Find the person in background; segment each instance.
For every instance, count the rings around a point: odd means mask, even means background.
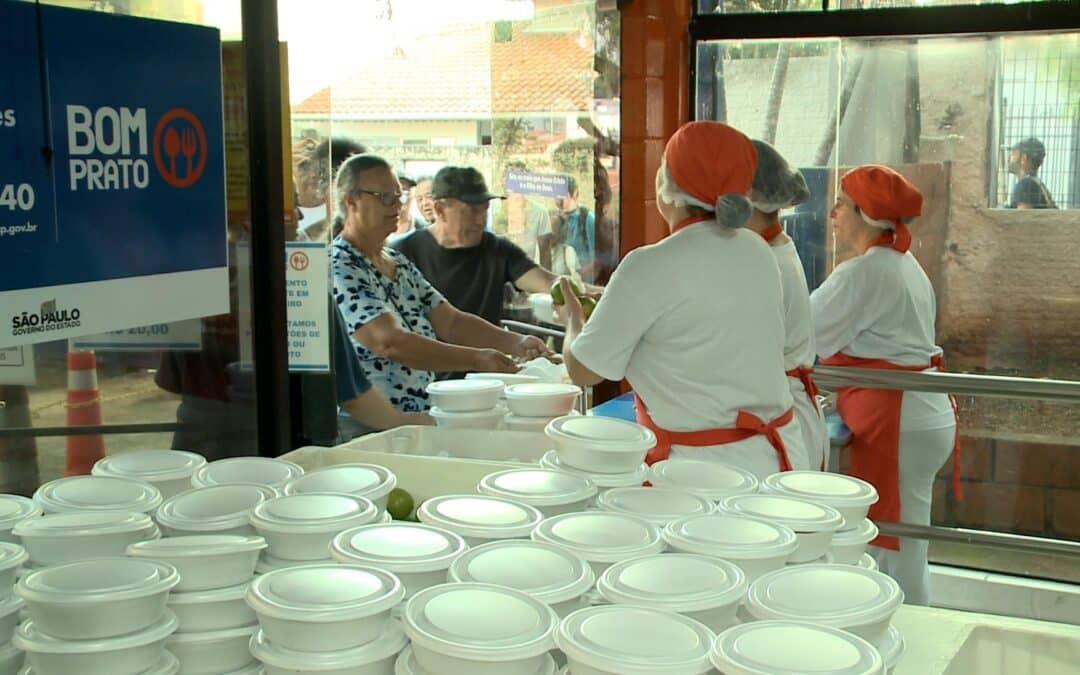
[[[434,372],[517,372],[515,359],[524,360],[548,354],[545,344],[534,336],[520,336],[496,327],[474,315],[459,311],[438,292],[408,258],[392,248],[384,247],[385,240],[396,228],[402,204],[399,182],[387,160],[369,153],[348,158],[338,171],[335,190],[337,205],[335,226],[341,229],[331,246],[333,294],[365,374],[400,412],[425,412],[430,406],[426,387],[434,380]],[[422,231],[409,236],[404,242],[427,233]]]
[[[1032,137],[1020,141],[1011,148],[1008,165],[1009,173],[1016,175],[1018,179],[1012,190],[1008,208],[1025,209],[1053,209],[1057,207],[1048,190],[1036,175],[1043,162],[1046,154],[1044,143]]]
[[[293,145],[292,161],[294,182],[296,189],[296,204],[301,215],[297,229],[298,233],[307,226],[326,220],[326,203],[325,196],[321,190],[315,154],[320,142],[313,138],[304,138]]]
[[[415,229],[424,229],[433,225],[435,221],[434,201],[431,196],[431,190],[433,178],[429,176],[417,178],[417,182],[413,189],[414,205],[412,216]]]
[[[763,141],[753,140],[759,161],[750,196],[753,213],[746,227],[760,235],[769,245],[779,267],[783,289],[785,335],[784,364],[794,402],[795,415],[799,422],[811,468],[824,470],[828,463],[829,439],[823,414],[817,401],[817,388],[812,378],[813,368],[816,356],[810,312],[809,292],[802,263],[793,241],[784,231],[779,221],[779,211],[805,202],[811,196],[802,173],[792,168],[773,146]]]
[[[311,153],[311,165],[310,170],[316,180],[317,192],[324,206],[310,217],[302,208],[303,218],[297,237],[297,241],[328,241],[331,235],[331,224],[333,220],[333,192],[331,188],[336,170],[349,156],[365,153],[367,149],[364,145],[348,137],[332,137],[319,143]]]
[[[551,219],[546,209],[523,194],[511,190],[510,171],[523,172],[528,170],[524,162],[508,162],[505,169],[507,187],[505,199],[496,202],[493,215],[493,232],[504,237],[522,249],[531,260],[545,267],[550,267],[552,232]]]
[[[573,382],[585,386],[626,378],[635,391],[638,421],[657,433],[657,447],[647,455],[649,464],[674,456],[710,460],[742,467],[763,478],[778,471],[810,468],[784,368],[784,326],[782,284],[775,258],[760,236],[744,228],[752,212],[749,198],[758,156],[749,138],[723,123],[699,121],[684,125],[669,139],[656,180],[657,207],[672,234],[659,243],[632,250],[618,267],[587,324],[581,306],[565,279],[561,281],[566,299],[566,332],[563,355]]]
[[[592,283],[602,286],[606,284],[618,263],[620,252],[619,229],[612,211],[613,194],[607,170],[601,162],[599,156],[594,156],[595,229],[596,237],[595,256],[591,265],[584,270],[583,275],[591,279]]]
[[[596,232],[595,215],[588,208],[581,206],[579,201],[580,193],[578,183],[574,177],[567,175],[568,191],[567,197],[556,199],[558,211],[554,217],[557,222],[550,229],[560,231],[562,241],[574,249],[578,263],[589,272],[586,279],[591,282],[595,279],[592,270],[596,257]]]
[[[408,235],[416,229],[417,227],[411,213],[415,204],[413,192],[416,186],[416,180],[404,175],[399,175],[399,181],[402,193],[403,203],[401,211],[399,213],[397,224],[397,229],[389,236],[387,241],[388,245]]]
[[[924,198],[915,186],[889,167],[869,165],[849,171],[841,178],[838,199],[829,215],[838,241],[862,253],[838,265],[809,298],[817,350],[823,365],[909,371],[939,371],[942,367],[943,349],[935,344],[936,299],[930,280],[909,249],[912,237],[907,224],[920,215]],[[851,432],[851,474],[874,484],[881,499],[871,507],[869,517],[875,521],[930,525],[933,479],[957,446],[957,420],[954,403],[947,394],[851,387],[838,389],[838,411]],[[930,597],[926,539],[879,537],[870,546],[881,570],[896,579],[910,604],[927,605]],[[954,489],[958,489],[959,466],[954,464]]]

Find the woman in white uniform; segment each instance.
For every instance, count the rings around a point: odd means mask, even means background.
[[[647,460],[653,463],[671,456],[710,459],[745,468],[761,477],[780,471],[810,467],[792,407],[792,397],[784,370],[784,325],[781,280],[775,260],[761,237],[743,228],[752,211],[748,198],[758,158],[750,140],[734,129],[718,122],[692,122],[680,128],[667,143],[663,164],[657,175],[657,207],[672,235],[658,243],[633,250],[619,265],[587,325],[578,302],[565,280],[567,331],[563,353],[571,378],[582,386],[626,378],[636,392],[638,421],[654,430],[659,443]]]
[[[837,266],[823,284],[810,297],[817,349],[824,365],[912,371],[934,371],[942,368],[942,349],[935,344],[936,299],[929,279],[908,249],[912,240],[906,224],[921,214],[922,196],[902,175],[886,167],[873,165],[856,168],[841,177],[841,191],[830,215],[838,242],[861,254]],[[871,520],[930,525],[933,479],[956,446],[957,422],[953,400],[945,394],[857,388],[839,390],[838,410],[852,433],[852,474],[873,483],[881,498],[870,510]],[[899,582],[909,604],[929,603],[929,578],[926,540],[879,536],[872,549],[881,569]]]
[[[809,292],[802,263],[793,241],[784,231],[779,221],[779,211],[805,202],[811,196],[806,182],[800,171],[792,168],[773,146],[763,141],[753,140],[759,161],[750,197],[754,211],[746,227],[758,233],[770,246],[781,275],[785,330],[784,365],[793,398],[795,415],[801,429],[811,468],[824,470],[828,462],[829,440],[823,414],[817,402],[817,388],[812,378],[814,361],[816,356],[810,314]]]

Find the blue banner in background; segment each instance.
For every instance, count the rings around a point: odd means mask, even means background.
[[[545,174],[511,170],[506,172],[505,192],[541,197],[562,198],[569,196],[569,180],[568,176],[557,174]]]

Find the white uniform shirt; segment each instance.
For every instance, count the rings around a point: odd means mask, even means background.
[[[753,231],[723,229],[710,220],[692,225],[657,244],[635,249],[620,263],[590,321],[570,349],[585,367],[610,380],[628,379],[658,426],[675,432],[734,427],[739,410],[751,412],[766,422],[784,414],[793,404],[783,365],[784,329],[780,274],[767,244]],[[777,471],[776,452],[762,435],[742,441],[712,448],[673,449],[673,455],[701,456],[742,466],[762,476]],[[798,425],[794,420],[781,431],[793,467],[805,469],[809,466]]]
[[[943,353],[935,343],[936,301],[931,283],[911,252],[901,254],[887,247],[873,247],[864,254],[838,265],[821,286],[811,294],[810,302],[818,355],[825,358],[841,352],[850,356],[884,360],[902,366],[927,365],[933,356]],[[947,395],[921,392],[905,392],[902,406],[901,431],[914,431],[944,428],[954,423],[954,414]]]

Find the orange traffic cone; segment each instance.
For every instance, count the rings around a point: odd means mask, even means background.
[[[96,358],[93,351],[69,351],[67,355],[68,381],[66,424],[69,426],[101,425],[103,423],[96,369]],[[66,476],[89,474],[95,462],[105,456],[104,437],[98,433],[88,435],[74,435],[66,437],[66,468],[65,472]]]

